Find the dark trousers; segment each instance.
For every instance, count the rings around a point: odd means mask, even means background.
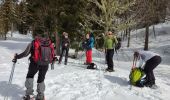
[[[64,52],[65,52],[65,63],[67,63],[68,57],[69,48],[62,48],[62,51],[60,55],[59,62],[59,64],[62,60]]]
[[[48,69],[48,65],[44,66],[38,66],[35,62],[31,61],[29,67],[28,72],[26,78],[34,78],[35,75],[39,70],[37,83],[40,83],[44,81],[46,73]]]
[[[159,56],[155,56],[153,57],[149,60],[147,61],[144,68],[144,72],[146,73],[146,81],[147,83],[152,85],[155,84],[155,77],[153,71],[161,62],[161,57]]]
[[[113,61],[114,49],[107,49],[106,54],[106,59],[108,67],[108,69],[111,69],[112,70],[114,65]]]

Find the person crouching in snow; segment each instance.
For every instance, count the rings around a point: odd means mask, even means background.
[[[46,72],[47,72],[49,63],[53,63],[51,62],[56,60],[55,59],[54,48],[50,39],[49,39],[47,34],[44,34],[42,30],[38,30],[37,28],[38,33],[39,32],[33,41],[29,44],[28,45],[24,52],[20,54],[15,54],[13,61],[14,62],[18,61],[16,60],[28,56],[30,54],[31,54],[30,59],[29,57],[30,62],[27,75],[26,78],[25,85],[26,89],[26,93],[24,97],[23,96],[23,100],[30,100],[33,96],[34,98],[33,90],[34,92],[33,88],[34,84],[33,86],[34,77],[37,72],[39,72],[38,76],[37,85],[37,91],[38,93],[36,97],[36,100],[44,100],[45,83],[44,83]]]
[[[83,63],[88,65],[92,63],[92,49],[94,45],[94,37],[92,33],[88,34],[86,34],[86,38],[82,45],[83,45],[83,47],[86,51],[86,61],[87,62]]]
[[[144,77],[145,81],[143,84],[147,87],[151,87],[152,88],[156,87],[155,82],[155,77],[153,71],[161,62],[161,57],[159,56],[160,55],[150,51],[135,51],[134,54],[134,58],[135,58],[140,61],[139,63],[139,67],[141,67],[146,75],[145,79]],[[143,62],[145,62],[145,64],[143,67]],[[136,67],[135,65],[134,67]]]
[[[59,60],[59,65],[61,63],[64,52],[65,52],[65,63],[63,64],[67,65],[68,57],[69,48],[70,44],[70,41],[68,37],[68,33],[64,32],[64,35],[62,39],[62,49]]]
[[[106,61],[108,68],[107,67],[106,71],[113,72],[114,70],[113,66],[114,68],[113,60],[114,50],[115,46],[118,42],[116,38],[110,30],[107,34],[107,35],[104,41],[104,48],[106,55]]]

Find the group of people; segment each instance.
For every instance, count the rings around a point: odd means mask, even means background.
[[[28,45],[24,52],[20,54],[15,54],[13,61],[14,63],[18,59],[20,59],[27,56],[31,54],[30,58],[30,62],[27,75],[26,78],[25,85],[26,89],[26,93],[24,97],[24,100],[30,100],[31,96],[33,96],[33,85],[34,77],[37,72],[39,72],[38,76],[37,85],[37,93],[36,100],[44,100],[45,83],[44,82],[45,76],[48,69],[49,64],[53,62],[57,59],[54,52],[54,47],[48,35],[49,34],[40,33],[36,35],[34,40],[29,44]],[[134,59],[139,60],[141,60],[140,66],[144,71],[146,74],[145,80],[145,85],[150,87],[154,85],[155,85],[155,79],[153,71],[154,68],[159,65],[161,61],[161,57],[157,54],[149,51],[135,51],[134,54]],[[110,31],[105,34],[106,35],[104,41],[104,47],[103,49],[106,55],[105,57],[106,61],[108,67],[107,67],[106,71],[112,72],[115,71],[114,68],[113,57],[115,50],[115,46],[117,45],[118,41],[115,35]],[[84,42],[82,43],[82,47],[85,49],[86,53],[86,60],[85,64],[87,64],[87,65],[92,63],[92,49],[94,46],[95,39],[93,33],[90,33],[86,34]],[[64,32],[63,31],[62,37],[61,48],[61,52],[59,60],[59,65],[62,61],[62,60],[64,52],[65,52],[65,60],[64,64],[67,65],[69,48],[70,46],[70,40],[68,37],[68,33]],[[144,66],[142,66],[142,62],[146,62]],[[133,66],[133,68],[135,67],[137,66]]]

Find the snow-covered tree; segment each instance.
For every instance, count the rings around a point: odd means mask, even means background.
[[[87,17],[88,21],[92,21],[95,22],[102,27],[103,27],[105,32],[109,30],[114,30],[118,31],[126,29],[128,27],[130,27],[130,24],[131,26],[133,21],[131,17],[127,18],[126,20],[122,20],[120,16],[121,15],[127,11],[129,11],[131,6],[135,5],[134,4],[134,1],[130,1],[129,3],[129,0],[124,1],[116,0],[88,0],[90,4],[91,3],[95,4],[95,5],[99,10],[97,13],[95,9],[91,9],[91,11],[88,11],[87,16],[86,14],[86,19]]]

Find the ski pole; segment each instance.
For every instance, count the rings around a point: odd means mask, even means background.
[[[17,63],[13,63],[13,65],[10,76],[8,84],[12,84],[13,74],[14,76],[15,64]]]
[[[14,73],[16,62],[14,62],[13,65],[10,75],[8,83],[9,86],[9,88],[12,83],[12,81]],[[7,91],[7,94],[4,98],[4,100],[8,100],[8,92],[10,91]]]

